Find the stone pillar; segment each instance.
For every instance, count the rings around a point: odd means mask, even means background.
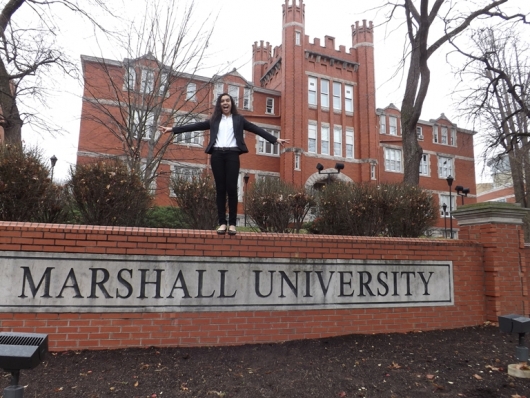
[[[499,315],[514,314],[528,316],[530,311],[530,303],[528,293],[530,278],[528,274],[527,253],[530,247],[525,248],[523,226],[523,220],[530,210],[513,204],[493,202],[465,205],[452,213],[458,221],[459,229],[459,239],[477,242],[483,246],[484,286],[484,291],[486,303],[486,320],[497,322]]]

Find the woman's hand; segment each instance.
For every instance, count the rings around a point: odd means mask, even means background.
[[[278,140],[276,142],[281,146],[285,145],[283,144],[289,143],[289,140],[287,139],[276,139]]]
[[[172,129],[171,127],[159,126],[158,125],[158,129],[161,133],[165,134],[163,133],[169,133],[173,130]]]

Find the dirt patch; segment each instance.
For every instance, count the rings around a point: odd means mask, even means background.
[[[52,353],[35,369],[21,372],[20,384],[26,386],[24,396],[28,398],[47,397],[142,397],[157,398],[172,397],[241,398],[270,397],[278,398],[313,397],[374,397],[397,398],[444,397],[511,398],[530,397],[530,379],[513,378],[506,373],[508,365],[516,362],[514,357],[518,336],[503,334],[494,324],[479,327],[401,334],[351,335],[333,338],[271,344],[201,348],[154,348]],[[3,378],[2,389],[9,385],[10,375],[6,373]]]

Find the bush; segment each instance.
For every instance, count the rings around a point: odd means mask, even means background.
[[[263,179],[257,181],[252,185],[247,194],[246,213],[262,232],[276,232],[281,233],[290,231],[292,225],[292,230],[299,232],[305,217],[315,204],[314,196],[304,190],[297,189],[293,186],[285,182],[278,179]]]
[[[418,187],[404,184],[357,184],[336,182],[327,186],[320,192],[317,209],[317,217],[309,229],[310,232],[336,235],[369,236],[417,237],[423,234],[436,223],[438,216],[438,207],[430,193]]]
[[[38,205],[38,213],[34,216],[34,221],[45,223],[73,223],[73,215],[71,207],[71,197],[66,186],[62,186],[54,184],[49,185],[40,199]]]
[[[211,175],[201,175],[188,179],[184,177],[177,177],[172,179],[171,184],[171,188],[175,194],[175,199],[183,215],[184,221],[190,228],[203,230],[214,229],[218,223],[218,219],[216,201],[216,191]]]
[[[129,226],[137,226],[143,223],[147,212],[151,204],[151,197],[148,191],[144,186],[139,176],[129,171],[123,162],[116,160],[108,160],[78,166],[70,171],[70,179],[67,184],[71,192],[75,210],[78,215],[81,223],[90,225]]]
[[[35,149],[27,149],[21,146],[11,145],[0,145],[0,220],[7,221],[24,221],[29,222],[38,219],[39,211],[42,210],[40,203],[46,195],[50,186],[52,185],[49,175],[49,169],[45,166],[40,153]]]
[[[179,208],[171,206],[155,206],[148,211],[144,222],[143,226],[153,228],[167,228],[178,229],[189,228],[184,219],[184,216],[182,212]]]

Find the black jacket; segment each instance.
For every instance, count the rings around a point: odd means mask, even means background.
[[[237,146],[240,149],[242,153],[247,153],[248,149],[244,141],[243,132],[245,130],[251,132],[260,136],[273,144],[277,142],[277,138],[265,130],[246,120],[242,115],[237,114],[232,116],[234,133]],[[220,119],[213,121],[209,120],[171,128],[174,134],[178,134],[186,132],[206,130],[210,130],[210,140],[206,148],[205,152],[211,154],[213,151],[219,129]]]

